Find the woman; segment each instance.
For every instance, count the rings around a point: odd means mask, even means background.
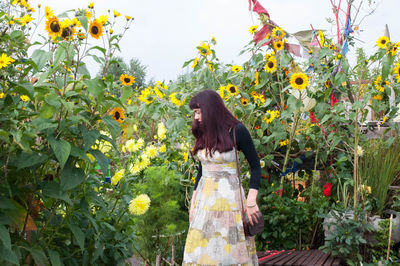
[[[189,107],[194,111],[194,119],[192,125],[192,132],[195,137],[193,152],[200,160],[199,167],[191,203],[189,218],[190,224],[184,252],[183,265],[258,265],[254,237],[245,237],[243,227],[240,201],[242,201],[250,223],[256,219],[256,213],[259,209],[256,200],[260,182],[261,170],[258,156],[248,130],[229,111],[225,106],[219,94],[211,90],[206,90],[196,94],[189,103]],[[233,139],[233,130],[235,130],[236,138],[236,143],[238,150],[243,152],[250,165],[251,172],[249,193],[246,199],[240,197],[239,188],[244,195],[243,188],[239,186],[236,169],[235,146]]]

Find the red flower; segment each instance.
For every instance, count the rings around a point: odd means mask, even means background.
[[[326,183],[324,186],[323,194],[327,197],[331,196],[331,192],[332,184],[330,183]]]

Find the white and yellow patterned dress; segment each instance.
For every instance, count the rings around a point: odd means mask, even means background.
[[[189,227],[184,253],[183,265],[258,265],[254,237],[245,237],[243,228],[240,199],[246,207],[243,188],[239,186],[236,170],[235,150],[221,153],[217,151],[213,154],[213,157],[207,157],[204,150],[199,150],[197,155],[202,164],[202,176],[198,184],[195,206],[192,220]],[[242,189],[243,198],[240,198],[239,189]]]

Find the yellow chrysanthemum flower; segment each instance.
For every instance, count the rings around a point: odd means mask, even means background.
[[[4,98],[5,96],[4,92],[1,92],[0,95],[0,99]]]
[[[231,96],[235,96],[235,95],[239,94],[239,91],[236,85],[230,84],[229,83],[226,87],[226,89],[229,93]]]
[[[150,146],[147,146],[144,152],[144,156],[148,158],[148,159],[152,159],[156,157],[158,155],[158,151],[157,147],[153,145],[148,145]]]
[[[275,27],[272,31],[272,37],[275,39],[282,39],[285,35],[286,34],[284,30],[283,29],[279,27]]]
[[[272,73],[277,70],[277,65],[276,58],[274,57],[270,57],[267,62],[264,68],[268,73]]]
[[[10,64],[15,61],[14,59],[8,56],[4,53],[2,53],[0,57],[0,69],[4,67],[6,67]]]
[[[259,25],[254,25],[249,28],[249,33],[251,34],[255,34],[257,32],[258,26]]]
[[[138,215],[143,215],[149,208],[151,201],[148,195],[144,194],[142,194],[138,196],[130,201],[129,207],[129,211],[131,214]]]
[[[130,152],[137,152],[135,151],[139,150],[139,146],[137,145],[135,140],[134,139],[131,139],[127,140],[123,148],[124,153],[126,150]]]
[[[157,135],[160,140],[162,140],[166,138],[166,134],[167,130],[163,123],[161,122],[159,123],[158,124]]]
[[[383,99],[381,95],[379,94],[372,97],[374,98],[372,99],[380,101]]]
[[[46,22],[46,26],[45,29],[49,34],[49,36],[53,39],[54,39],[61,36],[62,30],[60,23],[57,17],[53,16],[54,17],[49,17]]]
[[[162,145],[159,149],[160,152],[162,153],[166,152],[166,145],[164,145],[166,144]]]
[[[235,65],[231,67],[232,71],[235,73],[240,72],[238,71],[242,70],[242,67],[238,65]]]
[[[120,82],[121,80],[122,85],[126,86],[130,86],[134,83],[136,82],[134,77],[130,75],[126,74],[122,74],[120,77]]]
[[[116,185],[117,185],[120,180],[124,177],[125,173],[125,169],[122,169],[120,170],[114,174],[114,175],[111,179],[111,184],[115,186]]]
[[[103,35],[103,25],[99,20],[95,19],[90,23],[89,30],[90,35],[94,38],[97,39]]]
[[[382,37],[378,38],[377,42],[376,42],[378,47],[380,48],[384,48],[383,49],[387,47],[388,43],[390,42],[388,37],[386,36],[380,36]]]
[[[293,73],[290,79],[290,84],[292,88],[296,89],[301,90],[307,87],[309,83],[308,77],[303,73],[299,72],[301,73]]]
[[[29,101],[29,97],[26,95],[21,95],[20,98],[23,102],[25,102]]]
[[[395,77],[398,83],[400,82],[400,64],[398,63],[396,63],[395,68],[394,66],[393,72],[395,75]]]
[[[110,114],[114,120],[118,122],[118,123],[122,123],[123,122],[125,118],[124,111],[123,109],[119,107],[116,107],[111,110]]]

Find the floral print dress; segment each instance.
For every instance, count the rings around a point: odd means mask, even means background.
[[[217,150],[212,157],[206,155],[204,150],[200,150],[197,155],[202,164],[202,175],[197,188],[197,193],[193,216],[188,231],[184,253],[183,265],[258,265],[254,237],[245,237],[243,227],[240,200],[245,206],[245,201],[243,188],[239,185],[236,170],[235,150],[219,153]],[[241,189],[243,198],[240,197],[239,189]]]

